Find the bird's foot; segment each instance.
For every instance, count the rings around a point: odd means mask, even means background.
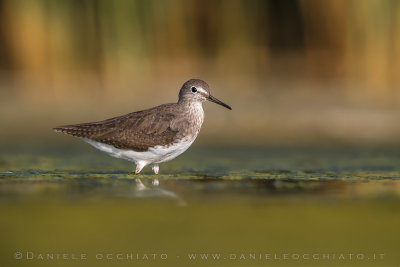
[[[146,166],[146,164],[142,162],[138,162],[136,165],[135,173],[138,174],[140,173],[142,169]]]

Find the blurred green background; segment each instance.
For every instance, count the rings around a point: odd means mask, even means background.
[[[179,87],[189,78],[200,78],[208,81],[215,96],[233,106],[232,113],[211,104],[206,104],[206,121],[198,142],[213,143],[301,144],[342,143],[390,145],[399,143],[400,57],[400,2],[395,0],[336,0],[244,1],[162,0],[112,1],[88,0],[84,1],[0,0],[0,118],[3,125],[0,136],[3,140],[53,138],[50,128],[56,125],[99,120],[169,102],[176,101]]]

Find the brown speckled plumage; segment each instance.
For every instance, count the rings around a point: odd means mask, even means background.
[[[69,135],[91,139],[98,142],[111,145],[120,149],[128,149],[140,152],[147,151],[149,147],[160,145],[164,146],[174,142],[179,132],[179,128],[174,122],[177,118],[177,114],[172,113],[174,109],[179,108],[176,104],[166,104],[146,110],[135,112],[103,121],[56,127],[54,130],[62,132]]]

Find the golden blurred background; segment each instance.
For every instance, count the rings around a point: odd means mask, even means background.
[[[232,106],[234,111],[228,111],[213,104],[206,104],[206,119],[199,141],[205,143],[287,145],[336,144],[387,145],[400,144],[399,108],[400,92],[400,0],[268,0],[206,0],[114,0],[75,0],[63,1],[41,0],[0,0],[0,117],[2,124],[0,135],[2,142],[31,142],[39,140],[61,140],[60,136],[53,133],[51,128],[58,125],[100,120],[164,103],[176,101],[179,87],[189,78],[202,78],[210,84],[213,95]]]

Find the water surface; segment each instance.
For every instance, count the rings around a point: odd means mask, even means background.
[[[0,243],[0,257],[5,266],[37,266],[72,265],[93,266],[113,264],[118,265],[164,265],[168,266],[209,265],[221,266],[240,265],[250,266],[277,265],[395,266],[400,263],[398,227],[400,223],[400,153],[393,149],[304,149],[237,147],[194,147],[174,161],[161,165],[160,186],[152,186],[153,175],[149,167],[140,175],[131,174],[135,167],[127,162],[109,157],[89,147],[80,144],[64,145],[41,145],[14,147],[2,146],[0,160],[0,201],[2,237]],[[202,253],[220,253],[220,259],[193,259],[188,256]],[[319,255],[319,259],[284,259],[285,255]],[[135,255],[136,259],[117,259],[117,255]],[[363,259],[350,259],[350,253],[363,254]],[[53,259],[37,259],[40,254],[52,254]],[[67,259],[54,259],[57,253],[67,254]],[[96,259],[96,255],[110,255],[111,259]],[[19,260],[14,258],[15,252],[21,252],[24,257]],[[71,259],[77,255],[85,254],[88,259]],[[149,254],[158,254],[154,259],[145,259]],[[348,255],[343,259],[338,258],[342,253]],[[143,185],[137,183],[135,178],[140,178]],[[160,254],[167,255],[167,259],[161,259]]]

